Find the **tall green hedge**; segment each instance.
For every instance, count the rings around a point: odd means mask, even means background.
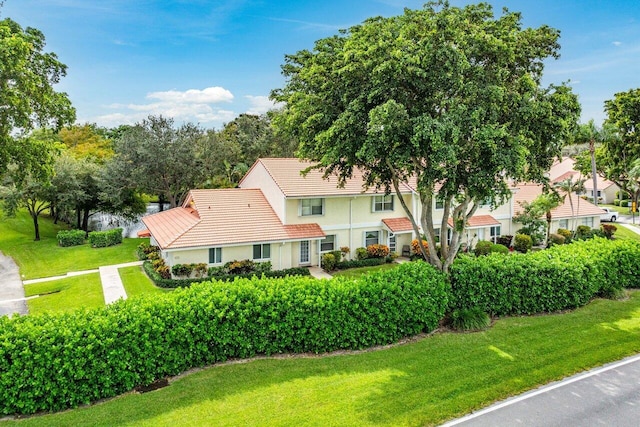
[[[321,281],[306,277],[290,277],[282,279],[241,279],[231,283],[213,282],[195,284],[191,287],[151,298],[134,298],[99,309],[63,314],[44,314],[0,319],[0,413],[6,414],[61,410],[116,395],[169,375],[175,375],[188,369],[228,359],[286,352],[324,352],[339,349],[359,349],[393,342],[403,337],[435,329],[444,314],[448,300],[448,288],[442,275],[427,264],[421,262],[408,264],[356,280],[339,278],[329,281]]]
[[[85,240],[85,234],[86,234],[84,230],[62,230],[57,233],[57,238],[59,246],[64,247],[83,245]]]
[[[527,314],[556,311],[582,306],[597,295],[611,295],[616,289],[640,287],[640,244],[634,241],[620,240],[609,240],[597,238],[593,240],[576,242],[569,245],[555,246],[548,250],[524,254],[513,254],[507,257],[498,255],[477,258],[461,257],[451,266],[452,310],[479,306],[486,312],[498,315]]]
[[[90,232],[88,235],[89,242],[94,248],[111,246],[122,243],[123,239],[122,232],[123,234],[123,228],[116,228],[110,230],[102,231],[98,231]]]

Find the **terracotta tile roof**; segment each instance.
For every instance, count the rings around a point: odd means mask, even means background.
[[[575,160],[568,157],[564,157],[561,162],[556,161],[550,171],[551,181],[554,183],[562,181],[572,176],[579,175],[582,174],[574,169],[575,165]],[[616,184],[597,174],[597,186],[599,190],[604,190]],[[593,181],[591,178],[587,178],[584,185],[587,190],[593,190]],[[561,174],[556,177],[557,174]]]
[[[137,232],[137,237],[151,237],[151,234],[149,230],[148,229],[144,229]]]
[[[393,233],[398,233],[402,232],[413,231],[413,228],[411,222],[406,216],[402,218],[394,218],[382,219],[383,224]]]
[[[557,177],[551,180],[551,183],[555,184],[573,177],[573,176],[578,175],[579,175],[579,172],[573,171],[568,171]]]
[[[143,221],[162,249],[197,247],[203,247],[284,241],[321,238],[325,235],[317,224],[306,224],[299,226],[284,226],[275,213],[259,189],[217,189],[215,190],[191,190],[182,207],[143,217]]]
[[[473,229],[474,228],[482,228],[494,226],[502,224],[493,217],[494,216],[488,215],[474,215],[468,220],[467,224],[467,228]],[[453,228],[453,222],[450,217],[448,220],[448,225]]]
[[[381,193],[373,188],[366,190],[363,187],[364,180],[362,171],[356,169],[351,179],[347,180],[342,188],[338,188],[338,180],[336,176],[330,176],[325,179],[322,172],[318,170],[312,170],[304,177],[301,172],[315,163],[293,158],[261,158],[256,161],[248,173],[259,164],[263,166],[286,197],[327,196],[370,194]],[[402,186],[403,193],[410,193],[411,189],[407,185]],[[243,179],[238,185],[242,187]]]
[[[538,184],[521,184],[517,186],[519,190],[514,196],[514,214],[518,214],[521,210],[521,202],[526,202],[530,203],[537,197],[542,194],[543,186]],[[577,217],[597,216],[603,213],[604,211],[586,200],[580,198],[574,193],[571,198]],[[562,204],[551,211],[552,219],[569,219],[572,217],[571,204],[569,200],[570,196],[568,194]]]

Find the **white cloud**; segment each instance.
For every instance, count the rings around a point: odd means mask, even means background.
[[[249,100],[250,106],[246,113],[249,114],[258,115],[263,114],[272,109],[277,108],[282,104],[278,103],[275,103],[266,96],[254,96],[248,95],[244,97]]]
[[[116,103],[105,106],[107,109],[120,111],[98,116],[91,120],[103,126],[116,126],[122,124],[134,124],[141,121],[150,115],[160,115],[173,118],[177,122],[191,122],[216,125],[233,120],[238,113],[228,110],[216,108],[212,104],[224,102],[230,102],[235,98],[231,92],[221,87],[210,87],[201,90],[195,89],[184,91],[171,90],[147,93],[146,99],[159,101],[145,104],[132,103],[128,104]]]
[[[615,46],[619,46],[622,45],[622,42],[618,41],[614,41],[611,43]]]
[[[209,87],[202,90],[194,89],[190,89],[184,92],[173,90],[161,92],[152,92],[146,95],[148,99],[158,99],[166,102],[189,103],[208,103],[231,102],[235,96],[229,91],[221,87]]]

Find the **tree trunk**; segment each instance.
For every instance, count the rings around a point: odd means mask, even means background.
[[[76,210],[76,227],[79,229],[81,229],[81,212],[79,207],[77,207]]]
[[[40,241],[40,236],[38,218],[38,214],[37,214],[34,212],[32,212],[31,215],[33,220],[35,235],[35,241]]]
[[[165,199],[164,201],[164,196],[163,194],[159,194],[158,196],[159,212],[162,212],[164,209],[164,205]]]
[[[593,196],[594,204],[598,207],[598,200],[597,177],[597,173],[595,155],[595,142],[592,138],[590,141],[589,147],[591,158],[592,179],[593,181]]]
[[[83,230],[88,233],[88,225],[89,213],[89,209],[84,209],[83,211],[82,226],[82,230]]]

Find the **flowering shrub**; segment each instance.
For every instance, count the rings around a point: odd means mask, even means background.
[[[381,244],[374,244],[367,246],[367,253],[369,257],[376,258],[383,258],[389,255],[389,250],[388,246]]]

